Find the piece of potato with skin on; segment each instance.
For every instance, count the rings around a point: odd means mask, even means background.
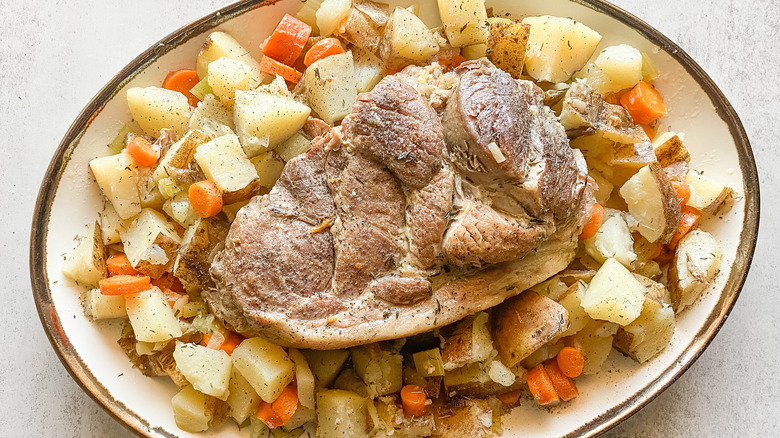
[[[106,265],[107,251],[104,244],[100,225],[97,221],[88,225],[84,235],[79,238],[77,246],[66,259],[63,265],[62,271],[64,275],[82,285],[90,287],[96,287],[99,281],[107,276],[107,269]]]
[[[487,14],[484,0],[438,0],[438,8],[440,17],[443,24],[446,36],[450,43],[454,47],[462,47],[477,44],[485,44],[488,38],[489,32],[487,24]]]
[[[316,385],[317,388],[325,388],[331,385],[340,372],[344,364],[350,355],[349,350],[305,350],[303,353],[315,377]]]
[[[540,347],[554,338],[567,329],[569,324],[567,310],[556,302],[533,291],[527,290],[517,296],[497,306],[493,311],[493,338],[495,347],[502,362],[509,367],[513,367]]]
[[[180,92],[156,87],[149,87],[143,88],[135,87],[128,90],[126,95],[128,106],[134,119],[146,134],[155,137],[159,135],[161,129],[170,128],[179,136],[183,136],[188,129],[191,110],[186,96]]]
[[[637,276],[638,280],[644,284],[648,289],[642,311],[639,317],[629,325],[619,328],[613,339],[613,346],[620,351],[640,363],[644,363],[658,354],[669,344],[674,333],[675,325],[674,311],[663,298],[669,294],[663,285],[641,276]]]
[[[332,126],[334,122],[339,121],[352,111],[357,98],[357,87],[352,53],[348,51],[342,54],[333,55],[315,62],[304,72],[303,81],[307,101],[313,111],[324,121]]]
[[[255,195],[259,190],[259,180],[256,170],[245,154],[237,135],[225,135],[198,146],[194,155],[195,160],[208,179],[213,181],[222,194],[224,204],[230,204],[248,199]]]
[[[566,82],[573,73],[581,69],[592,55],[601,39],[601,35],[583,24],[568,18],[548,16],[526,17],[522,23],[531,25],[525,62],[526,72],[538,81],[554,82]]]
[[[447,371],[443,379],[446,395],[450,397],[473,397],[484,398],[492,395],[499,394],[521,389],[524,384],[524,368],[514,366],[512,371],[495,358],[488,363],[472,363],[453,370]]]
[[[161,179],[168,177],[177,169],[187,169],[194,160],[194,154],[198,146],[206,143],[213,138],[198,130],[190,130],[178,141],[172,145],[161,159],[155,168],[153,176],[156,185]]]
[[[530,33],[530,25],[509,20],[502,20],[488,19],[489,27],[489,36],[487,41],[486,50],[487,57],[494,65],[510,74],[514,79],[519,79],[522,75],[524,66],[528,40]]]
[[[181,240],[174,227],[161,213],[150,209],[144,209],[132,223],[125,233],[121,234],[122,241],[126,255],[132,266],[138,271],[155,279],[166,273],[173,264],[175,257],[175,252],[179,247]]]
[[[627,268],[614,259],[609,257],[604,263],[590,282],[581,301],[581,305],[591,318],[609,321],[622,325],[628,325],[640,315],[645,298],[646,288],[634,278]]]
[[[668,243],[678,228],[681,215],[681,205],[669,178],[659,163],[655,162],[641,169],[624,184],[619,191],[620,195],[627,203],[629,212],[638,222],[637,231],[650,242]]]
[[[488,400],[463,398],[446,405],[439,405],[434,412],[437,426],[433,436],[450,437],[458,437],[481,438],[493,437],[492,426],[492,414]]]
[[[198,76],[202,79],[208,77],[208,67],[212,62],[225,57],[244,63],[252,69],[253,73],[253,81],[251,86],[255,87],[261,83],[261,75],[258,62],[253,58],[249,52],[231,36],[224,32],[219,31],[212,33],[208,36],[197,57],[196,64],[196,69]]]
[[[184,376],[193,386],[197,390],[205,394],[224,400],[228,398],[229,384],[232,368],[231,358],[225,351],[212,349],[199,345],[177,341],[173,355],[178,368]]]
[[[632,264],[637,257],[633,250],[633,239],[627,223],[621,213],[613,214],[606,218],[597,232],[592,238],[586,239],[583,243],[586,253],[602,264],[609,258],[614,258],[627,268],[631,268]]]
[[[593,129],[604,138],[622,145],[643,144],[648,141],[645,149],[649,150],[649,155],[653,156],[647,135],[642,128],[635,124],[631,116],[622,106],[611,104],[605,101],[604,96],[584,82],[574,82],[566,92],[563,102],[561,113],[559,118],[561,123],[567,131],[571,132],[575,130],[586,129]],[[615,153],[620,157],[626,153],[615,149]]]
[[[687,234],[679,242],[669,273],[668,285],[672,303],[675,313],[679,313],[687,307],[693,304],[716,276],[720,269],[723,258],[723,252],[717,240],[709,233],[695,228]]]
[[[237,91],[235,99],[234,118],[237,133],[245,152],[248,157],[253,157],[261,153],[270,151],[297,132],[305,123],[311,111],[309,107],[291,98],[261,91]]]
[[[345,27],[345,32],[340,36],[345,40],[353,45],[353,50],[360,49],[375,54],[379,52],[379,48],[383,37],[383,28],[389,18],[389,5],[369,1],[365,1],[354,5],[351,11]]]
[[[340,390],[322,390],[317,393],[317,436],[324,438],[362,438],[366,436],[370,429],[368,422],[368,400],[352,392]]]
[[[229,230],[229,224],[224,215],[218,215],[210,218],[199,218],[184,234],[173,268],[173,273],[188,291],[198,291],[204,288],[214,286],[209,271],[215,249],[223,243]]]
[[[685,181],[691,189],[691,195],[687,205],[704,212],[712,213],[716,213],[724,207],[730,207],[729,201],[733,199],[734,191],[730,188],[697,172],[693,171],[686,174]]]
[[[233,365],[251,384],[263,400],[270,403],[274,401],[284,389],[295,377],[295,366],[282,347],[260,337],[246,339],[234,349],[232,356]]]
[[[154,286],[150,289],[137,294],[126,296],[126,309],[136,340],[144,342],[164,342],[182,336],[182,332],[179,322],[168,303],[167,299],[160,289]]]
[[[444,370],[451,370],[472,363],[487,360],[494,350],[490,329],[489,315],[485,312],[481,312],[475,315],[468,317],[448,328],[442,330],[443,339],[441,353]]]
[[[582,306],[582,300],[585,294],[587,286],[583,281],[578,281],[570,286],[567,292],[557,301],[568,311],[569,328],[559,336],[564,337],[570,336],[576,333],[585,327],[590,319],[586,311]]]
[[[677,134],[673,132],[665,132],[656,136],[652,143],[652,147],[657,160],[662,167],[666,167],[680,163],[684,163],[687,165],[690,161],[690,154],[683,143],[682,134]]]
[[[321,5],[316,11],[316,25],[319,30],[320,35],[324,37],[330,36],[338,27],[341,21],[350,16],[352,4],[352,0],[324,0]]]
[[[125,151],[114,155],[92,159],[89,166],[102,193],[111,203],[119,217],[124,220],[129,219],[140,213],[142,208],[138,188],[136,184],[136,170],[137,166],[132,158]]]

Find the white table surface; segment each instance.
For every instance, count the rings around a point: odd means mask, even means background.
[[[0,436],[125,437],[133,436],[92,401],[71,378],[54,354],[39,321],[32,298],[28,267],[30,224],[38,188],[52,155],[72,120],[104,83],[140,52],[173,30],[225,4],[220,0],[50,1],[0,0],[0,154],[1,220],[0,247],[3,253],[0,321],[3,357],[0,375]],[[776,0],[678,0],[670,3],[644,0],[617,0],[613,1],[668,35],[708,71],[739,113],[751,140],[758,167],[763,195],[761,232],[752,268],[739,301],[716,339],[692,368],[658,398],[607,435],[614,437],[763,436],[777,436],[780,425],[780,380],[777,375],[780,353],[777,287],[771,285],[778,266],[771,254],[780,252],[777,199],[780,186],[775,175],[780,135],[780,96],[776,85],[780,63],[780,2]]]

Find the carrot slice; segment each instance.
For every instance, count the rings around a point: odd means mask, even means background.
[[[159,153],[147,139],[141,136],[135,136],[127,145],[126,149],[128,153],[133,159],[136,162],[140,165],[146,167],[151,167],[155,165],[159,158]]]
[[[520,391],[511,391],[505,393],[499,394],[496,396],[503,404],[508,405],[513,405],[517,403],[521,394]]]
[[[260,62],[259,67],[262,72],[275,76],[280,76],[287,81],[291,83],[297,83],[302,76],[302,73],[289,66],[279,62],[265,55]]]
[[[257,418],[261,420],[271,429],[282,426],[287,423],[294,414],[297,409],[298,401],[298,396],[296,386],[292,384],[287,386],[277,398],[271,403],[261,401],[257,414]]]
[[[603,215],[604,211],[602,206],[598,203],[594,203],[592,212],[591,217],[585,225],[582,230],[579,236],[579,240],[583,240],[591,238],[595,235],[600,228],[602,224],[603,220]]]
[[[189,91],[198,84],[200,80],[195,70],[189,69],[181,69],[169,73],[163,81],[162,88],[180,92],[186,96],[191,107],[192,106],[196,106],[201,101]]]
[[[146,276],[124,275],[116,275],[99,281],[99,286],[101,294],[108,295],[123,295],[139,293],[151,288],[150,277]]]
[[[421,416],[425,415],[427,397],[422,387],[410,384],[403,387],[400,392],[403,408],[405,413],[412,416]]]
[[[670,241],[667,246],[670,250],[674,250],[681,239],[698,224],[702,214],[694,208],[693,208],[686,205],[682,207],[680,223],[677,230]]]
[[[526,375],[526,380],[530,391],[540,405],[548,405],[557,403],[560,399],[543,364],[540,364],[529,370]]]
[[[561,400],[565,401],[569,401],[578,396],[578,391],[575,382],[569,377],[562,372],[556,360],[550,360],[545,363],[544,367],[554,388]]]
[[[209,180],[204,180],[191,185],[188,191],[188,195],[191,206],[200,217],[205,218],[216,216],[222,210],[223,204],[222,196],[215,183]]]
[[[557,365],[562,373],[566,376],[572,378],[578,377],[582,372],[584,365],[584,354],[575,348],[567,346],[562,349],[558,354],[556,358]]]
[[[300,20],[286,13],[272,34],[263,44],[262,51],[265,55],[270,57],[286,65],[292,65],[297,59],[301,53],[312,31],[311,27]]]
[[[124,275],[141,275],[132,265],[125,253],[118,253],[109,257],[106,262],[109,276]]]
[[[686,205],[691,195],[691,191],[690,186],[686,183],[682,181],[673,181],[672,185],[679,199],[682,206]]]
[[[317,61],[333,55],[344,53],[344,49],[340,41],[336,38],[325,38],[314,44],[307,52],[304,58],[304,63],[307,67]]]
[[[437,56],[436,61],[443,67],[445,71],[449,71],[453,70],[457,67],[462,63],[466,61],[466,58],[456,52],[450,52],[449,54],[442,56]]]
[[[645,82],[639,82],[635,87],[620,98],[620,103],[629,113],[632,117],[635,123],[642,125],[646,125],[651,123],[666,114],[666,110],[663,99],[659,92],[653,87]]]

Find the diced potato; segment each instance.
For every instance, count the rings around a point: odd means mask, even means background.
[[[487,372],[491,380],[503,386],[508,387],[514,384],[516,380],[516,375],[499,360],[492,360],[487,366]]]
[[[232,108],[234,103],[236,91],[241,90],[249,90],[253,77],[253,71],[251,67],[241,62],[225,57],[212,61],[208,67],[208,82],[214,94],[227,109]]]
[[[604,100],[604,96],[600,94],[587,84],[583,82],[574,82],[566,92],[559,119],[562,125],[568,130],[573,130],[579,128],[593,128],[603,139],[612,141],[622,145],[633,145],[637,143],[647,143],[647,154],[650,161],[656,161],[647,136],[643,129],[635,124],[631,116],[622,106],[609,104]],[[626,157],[616,157],[623,161],[627,161]],[[594,136],[593,140],[601,140]],[[618,150],[613,152],[618,155]]]
[[[276,148],[275,153],[286,162],[297,156],[306,152],[311,149],[311,141],[296,131],[291,137]],[[259,169],[257,174],[260,174]]]
[[[154,287],[138,294],[126,296],[126,311],[136,339],[143,342],[164,342],[182,335],[182,331],[179,323],[165,296],[159,288]]]
[[[382,350],[378,344],[369,344],[350,349],[354,369],[367,385],[369,394],[372,397],[384,395],[400,391],[403,385],[402,378],[402,368],[403,358],[400,354]]]
[[[201,432],[207,430],[210,422],[213,417],[213,412],[208,405],[207,396],[197,391],[191,385],[184,388],[172,398],[172,404],[174,417],[177,427],[188,432]]]
[[[450,43],[453,47],[462,47],[477,44],[485,44],[488,39],[487,13],[484,0],[438,0],[438,7],[440,16],[445,29],[445,33]]]
[[[382,55],[385,60],[401,58],[413,62],[423,62],[435,55],[439,50],[439,46],[431,31],[421,19],[406,9],[396,8],[392,14],[385,30],[386,34],[383,42]]]
[[[198,165],[204,173],[207,179],[212,180],[222,193],[224,204],[230,204],[251,198],[259,191],[259,180],[256,170],[245,154],[237,135],[226,135],[210,141],[197,147],[194,157]]]
[[[99,289],[90,289],[85,295],[83,303],[84,310],[86,315],[95,320],[122,318],[127,318],[127,313],[125,305],[125,297],[121,295],[103,295]]]
[[[288,422],[280,428],[287,433],[289,433],[292,438],[297,438],[304,431],[300,428],[308,423],[314,423],[316,420],[316,413],[315,409],[306,407],[300,404],[297,407],[295,412]],[[312,405],[315,403],[312,400]],[[274,430],[280,430],[279,428]]]
[[[181,139],[172,145],[161,159],[155,168],[153,178],[156,184],[162,179],[170,176],[177,169],[187,169],[194,159],[194,154],[197,147],[213,139],[202,131],[192,130],[186,133]]]
[[[590,319],[586,311],[582,306],[582,300],[585,294],[587,287],[581,280],[572,285],[562,297],[557,301],[568,311],[569,326],[567,330],[561,334],[561,337],[566,337],[574,334],[583,329]]]
[[[436,429],[433,436],[452,437],[486,438],[494,436],[492,429],[493,422],[493,418],[490,406],[487,400],[472,399],[460,399],[451,403],[437,407],[435,414],[436,418]]]
[[[178,368],[184,376],[192,385],[194,389],[222,400],[226,400],[228,395],[228,389],[232,368],[231,358],[225,351],[212,349],[199,345],[177,341],[173,355]]]
[[[202,132],[208,136],[214,138],[233,133],[235,128],[234,124],[232,111],[224,106],[214,94],[207,94],[204,98],[193,111],[190,120],[189,130],[197,130]]]
[[[339,25],[339,23],[350,15],[352,4],[352,0],[324,0],[321,5],[316,11],[316,25],[319,30],[320,36],[325,37],[330,36]]]
[[[622,325],[626,325],[632,322],[640,315],[645,298],[646,289],[620,262],[610,257],[603,264],[591,281],[582,299],[581,305],[591,318],[609,321]]]
[[[441,352],[444,370],[451,370],[467,364],[486,360],[493,353],[494,349],[489,327],[489,315],[485,312],[481,312],[473,316],[468,317],[455,324],[453,332],[447,335],[445,330],[443,345]]]
[[[229,223],[221,214],[207,219],[198,218],[196,222],[185,231],[173,268],[173,273],[188,291],[198,291],[213,284],[209,271],[213,252],[216,247],[224,242],[229,230]]]
[[[709,233],[697,229],[691,231],[680,240],[673,262],[669,271],[669,279],[668,283],[674,310],[678,313],[688,306],[692,305],[718,273],[721,266],[723,255],[722,249],[716,239]]]
[[[342,119],[351,112],[357,97],[357,87],[352,53],[348,51],[342,54],[330,56],[315,62],[305,71],[303,79],[307,100],[313,111],[317,113],[322,120],[331,125]]]
[[[264,152],[271,150],[297,132],[305,123],[311,111],[309,107],[291,98],[258,91],[237,91],[234,115],[236,129],[247,156],[252,157]]]
[[[516,297],[512,298],[497,306],[494,310],[493,339],[500,359],[508,367],[513,367],[540,347],[566,330],[569,324],[567,311],[564,307],[556,302],[533,291],[527,290]]]
[[[224,57],[239,61],[245,64],[251,68],[253,72],[253,80],[252,87],[256,87],[261,81],[261,76],[258,63],[251,55],[248,50],[242,46],[231,36],[224,32],[218,31],[210,34],[207,38],[197,57],[196,64],[196,69],[198,76],[202,79],[208,77],[208,67],[212,62]]]
[[[115,210],[112,203],[106,202],[104,205],[103,211],[101,212],[99,221],[104,245],[109,245],[122,242],[121,241],[120,233],[124,232],[132,221],[122,219]]]
[[[324,390],[317,393],[317,436],[321,438],[364,438],[369,430],[367,416],[367,408],[368,400],[354,393],[341,390]]]
[[[184,227],[189,227],[195,224],[200,218],[198,214],[193,209],[189,201],[189,196],[186,191],[182,191],[166,201],[163,205],[163,211],[171,218]]]
[[[604,48],[594,62],[595,66],[603,72],[609,80],[608,85],[604,88],[598,90],[602,93],[615,92],[632,87],[642,80],[642,55],[637,49],[625,44],[624,44]]]
[[[601,172],[591,169],[587,174],[596,181],[597,188],[594,193],[594,197],[599,204],[604,205],[608,201],[611,196],[614,186]]]
[[[609,258],[614,258],[627,268],[631,268],[632,264],[637,257],[633,250],[633,239],[627,223],[621,214],[615,214],[604,221],[594,237],[584,240],[584,247],[586,252],[598,262],[602,263]]]
[[[358,48],[352,48],[356,87],[358,93],[368,92],[381,80],[383,71],[383,63],[379,58],[369,51]]]
[[[112,156],[96,158],[90,161],[89,165],[99,187],[104,195],[111,203],[118,216],[124,220],[129,219],[141,212],[141,204],[136,179],[136,164],[130,156],[123,152]]]
[[[284,389],[295,377],[295,365],[281,347],[263,338],[256,337],[246,339],[233,351],[232,358],[234,367],[249,381],[263,400],[270,403],[275,400]]]
[[[468,60],[473,60],[481,58],[487,56],[487,44],[473,44],[461,48],[461,55]],[[523,60],[525,56],[523,53]]]
[[[613,340],[614,347],[640,363],[644,363],[662,351],[671,341],[675,327],[674,311],[671,307],[665,304],[663,300],[648,293],[644,303],[642,312],[636,320],[627,326],[619,328]],[[663,285],[655,283],[658,288],[665,289]],[[644,281],[651,282],[648,278]]]
[[[389,19],[389,5],[375,2],[362,0],[356,3],[352,9],[347,20],[344,29],[344,33],[339,36],[347,42],[353,45],[353,49],[362,49],[372,53],[378,53],[383,37],[383,30]]]
[[[285,165],[285,162],[278,158],[276,156],[274,152],[265,152],[251,159],[251,161],[256,170],[259,177],[259,182],[260,186],[265,187],[269,189],[273,187],[278,179],[281,175]]]
[[[637,231],[650,242],[668,243],[672,238],[678,227],[681,215],[681,208],[679,200],[669,178],[658,163],[655,162],[641,169],[622,186],[619,192],[628,205],[628,211],[638,222]]]
[[[317,388],[326,388],[330,386],[339,374],[345,362],[350,355],[349,350],[309,350],[303,352],[312,371],[315,377]]]
[[[525,62],[526,69],[529,75],[540,81],[555,82],[566,82],[572,74],[582,68],[594,52],[601,39],[601,35],[583,24],[568,18],[548,16],[528,17],[521,22],[531,26],[527,47]]]
[[[149,208],[159,210],[164,203],[166,199],[159,189],[158,184],[154,181],[151,169],[142,167],[138,167],[136,182],[138,189],[141,205],[144,209]]]
[[[299,350],[290,349],[288,353],[290,358],[295,364],[296,383],[299,402],[304,407],[311,409],[315,409],[315,379],[306,359]]]
[[[132,223],[126,232],[121,235],[126,256],[136,270],[153,278],[158,278],[168,271],[174,262],[175,252],[179,246],[181,240],[172,224],[165,219],[164,215],[152,209],[144,209]]]
[[[338,389],[353,392],[363,397],[369,397],[368,387],[354,369],[350,368],[344,368],[333,383],[333,389]]]
[[[585,358],[583,370],[583,375],[591,375],[598,372],[608,357],[611,350],[612,350],[613,338],[618,329],[617,324],[603,321],[598,321],[590,320],[586,326],[571,338],[571,343],[580,348]]]
[[[530,25],[526,23],[521,23],[509,20],[489,20],[489,28],[490,32],[486,47],[486,53],[489,60],[499,68],[507,72],[515,79],[519,79],[523,72],[528,40],[530,33]]]
[[[686,176],[685,181],[691,189],[691,195],[687,205],[705,212],[715,213],[732,197],[734,193],[732,189],[695,171],[690,171]]]
[[[240,426],[248,417],[256,415],[261,399],[250,383],[234,367],[231,372],[231,377],[229,383],[227,403],[230,409],[229,414]]]
[[[107,276],[107,271],[106,262],[107,254],[102,235],[100,225],[96,222],[89,224],[86,230],[84,236],[80,237],[77,246],[64,262],[62,270],[64,275],[82,285],[90,287],[96,287],[99,281]]]
[[[157,137],[162,129],[167,128],[171,129],[179,136],[183,136],[188,128],[190,116],[190,105],[183,93],[156,87],[149,87],[143,88],[135,87],[128,90],[126,95],[129,108],[134,119],[139,125],[146,135]]]
[[[652,142],[652,147],[659,163],[664,167],[681,161],[690,162],[690,154],[683,144],[683,135],[668,131],[656,135]]]
[[[417,372],[423,377],[443,376],[445,371],[440,349],[438,348],[418,352],[413,354],[413,359]]]

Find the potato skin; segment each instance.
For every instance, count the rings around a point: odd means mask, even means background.
[[[530,25],[516,22],[489,21],[489,29],[490,33],[487,42],[487,49],[486,53],[489,60],[499,68],[507,72],[515,79],[519,79],[522,74],[524,66],[527,44],[530,32]]]
[[[680,202],[668,176],[661,166],[658,162],[653,162],[648,166],[654,178],[663,198],[663,207],[665,222],[665,229],[657,241],[661,243],[667,243],[670,241],[677,229],[681,218],[681,206]]]
[[[188,291],[200,289],[213,286],[213,281],[209,273],[211,255],[214,249],[223,242],[227,235],[229,228],[229,224],[223,213],[211,218],[204,219],[202,218],[192,225],[193,230],[188,230],[180,248],[174,267],[174,274],[182,283]]]

